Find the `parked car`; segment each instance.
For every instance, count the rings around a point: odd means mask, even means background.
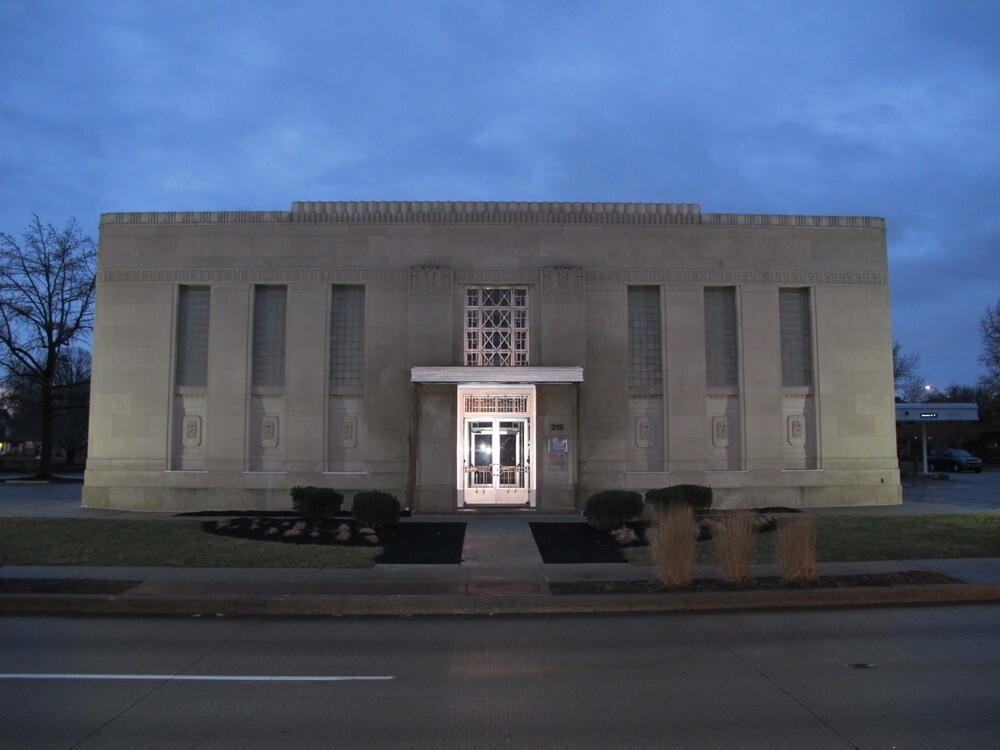
[[[935,471],[958,472],[965,470],[969,470],[979,473],[982,469],[982,460],[961,449],[949,448],[932,450],[928,455],[929,470]]]

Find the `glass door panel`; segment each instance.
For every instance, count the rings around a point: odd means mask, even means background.
[[[466,479],[465,483],[467,502],[490,504],[497,503],[515,504],[528,502],[528,420],[479,419],[467,421],[465,440]]]

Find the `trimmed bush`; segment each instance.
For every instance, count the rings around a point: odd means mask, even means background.
[[[645,493],[645,502],[656,509],[662,509],[675,504],[684,505],[691,508],[696,514],[705,512],[711,508],[713,497],[712,489],[707,486],[688,484],[681,484],[659,489],[650,490]]]
[[[352,506],[352,515],[359,524],[373,528],[377,528],[398,523],[401,512],[400,502],[391,494],[379,491],[362,491],[355,495]]]
[[[340,510],[344,499],[342,494],[333,489],[310,486],[296,486],[291,489],[292,508],[310,521],[318,521],[332,517]]]
[[[586,501],[584,514],[591,526],[598,530],[607,531],[620,527],[641,514],[643,507],[643,499],[639,492],[620,490],[608,490],[594,494]]]

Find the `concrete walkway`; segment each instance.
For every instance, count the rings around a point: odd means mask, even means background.
[[[377,565],[370,569],[327,569],[8,566],[0,567],[0,579],[73,579],[122,583],[117,594],[0,594],[0,614],[29,613],[83,613],[277,615],[464,615],[534,613],[667,611],[673,610],[783,608],[1000,601],[1000,558],[882,561],[861,563],[820,563],[820,575],[833,575],[926,570],[946,574],[962,583],[908,586],[732,592],[553,595],[549,584],[582,581],[653,581],[654,570],[627,564],[555,565],[543,563],[528,526],[530,521],[584,520],[577,516],[548,516],[525,513],[509,515],[418,516],[409,522],[459,520],[467,524],[461,564],[452,565]],[[182,519],[175,515],[92,510],[79,507],[80,486],[71,484],[34,485],[0,484],[0,516],[147,518],[152,522]],[[871,514],[969,512],[967,505],[916,501],[897,506],[815,510],[817,514],[860,513]],[[774,565],[758,565],[753,572],[757,578],[778,574]],[[696,569],[696,577],[713,577],[711,567]]]

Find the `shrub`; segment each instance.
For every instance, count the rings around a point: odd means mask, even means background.
[[[782,573],[783,581],[798,583],[815,581],[818,576],[816,561],[816,520],[810,516],[794,514],[781,514],[774,517],[777,525],[776,538],[777,561]]]
[[[713,523],[712,540],[713,551],[716,565],[722,578],[727,581],[738,584],[744,584],[750,581],[752,577],[751,566],[753,558],[753,551],[757,528],[756,515],[750,511],[736,511],[726,513]]]
[[[591,526],[599,530],[606,531],[620,527],[641,514],[643,507],[643,499],[639,492],[619,490],[609,490],[596,493],[589,498],[585,505],[584,514]]]
[[[352,514],[358,523],[373,528],[396,524],[401,514],[401,507],[399,502],[393,495],[379,491],[363,491],[354,496],[352,507]]]
[[[659,489],[648,490],[644,498],[647,504],[656,508],[664,508],[673,504],[681,504],[691,508],[696,513],[704,512],[711,508],[713,496],[712,489],[707,486],[687,484],[681,484]]]
[[[663,506],[655,506],[653,510],[653,524],[647,531],[652,562],[658,577],[665,586],[685,586],[691,583],[694,564],[696,544],[699,533],[698,528],[694,522],[694,513],[689,505],[678,503],[673,503]]]
[[[333,489],[310,486],[296,486],[291,489],[292,505],[294,510],[300,513],[307,519],[311,521],[318,521],[334,516],[341,508],[344,498],[342,494]]]

